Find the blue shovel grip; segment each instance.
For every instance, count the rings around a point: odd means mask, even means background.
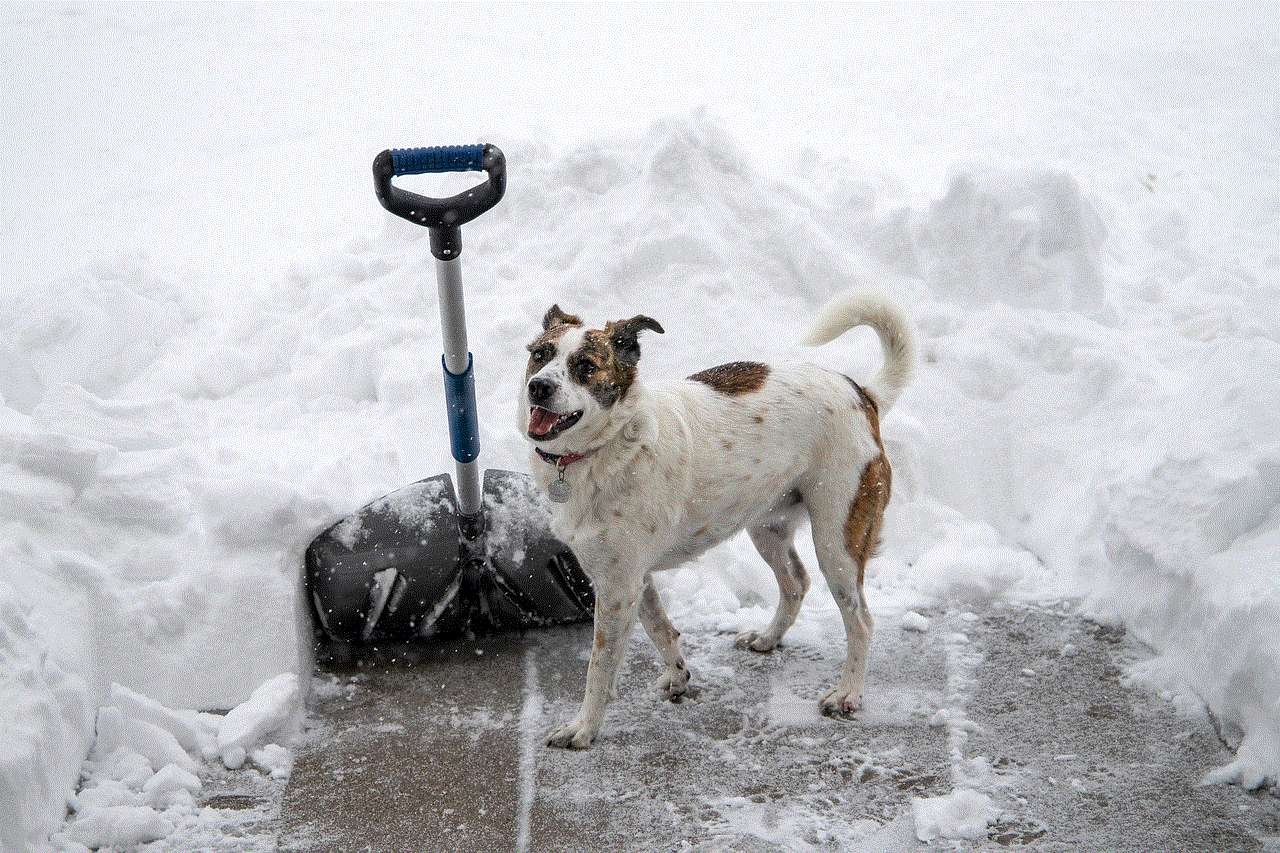
[[[397,176],[430,173],[475,171],[484,170],[483,160],[486,147],[482,144],[477,145],[424,147],[407,149],[391,149],[393,175]]]
[[[452,455],[456,461],[464,463],[475,461],[479,455],[479,438],[478,409],[476,401],[473,371],[473,359],[469,352],[467,369],[461,374],[452,374],[442,358],[446,398],[446,405],[451,441]]]

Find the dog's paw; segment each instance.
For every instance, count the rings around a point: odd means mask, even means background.
[[[848,719],[863,706],[862,696],[853,694],[836,689],[830,692],[820,703],[821,712],[824,716]]]
[[[574,720],[551,733],[548,738],[547,745],[553,747],[573,749],[588,749],[596,739],[597,731],[576,718]]]
[[[689,692],[689,686],[691,678],[689,671],[682,667],[674,672],[670,671],[663,674],[654,685],[656,692],[665,699],[674,703],[680,703]]]
[[[759,631],[745,631],[737,635],[734,644],[736,648],[750,650],[761,653],[770,653],[778,646],[778,638]]]

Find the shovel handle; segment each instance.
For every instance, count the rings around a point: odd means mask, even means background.
[[[378,154],[373,163],[376,196],[383,207],[393,214],[430,229],[433,256],[441,260],[455,260],[461,252],[460,227],[496,205],[506,190],[505,158],[500,149],[490,144],[460,146],[443,146],[403,149],[387,149]],[[466,171],[485,171],[488,179],[471,189],[447,198],[431,198],[394,186],[391,178],[406,175]]]
[[[390,149],[392,162],[393,176],[433,173],[473,171],[480,171],[484,169],[485,145],[467,145],[465,146],[440,146],[403,149]]]

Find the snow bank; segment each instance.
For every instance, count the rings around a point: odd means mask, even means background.
[[[1234,763],[1209,775],[1209,780],[1238,782],[1249,789],[1280,778],[1280,590],[1276,569],[1280,555],[1280,344],[1266,339],[1214,341],[1197,354],[1196,378],[1173,389],[1158,424],[1137,449],[1127,472],[1110,487],[1111,510],[1103,536],[1114,568],[1095,589],[1093,604],[1118,615],[1162,654],[1157,660],[1143,664],[1136,674],[1148,683],[1175,691],[1187,684],[1210,706],[1238,750]]]
[[[80,777],[80,764],[106,721],[99,709],[113,704],[128,712],[112,731],[158,770],[171,763],[192,774],[199,769],[189,731],[174,728],[163,706],[211,709],[234,707],[260,683],[285,672],[297,672],[305,655],[296,618],[297,556],[315,521],[306,519],[305,498],[262,473],[220,464],[188,403],[177,398],[103,399],[79,385],[60,384],[46,390],[29,415],[4,407],[0,423],[0,595],[0,687],[12,712],[5,719],[0,774],[6,791],[0,823],[13,849],[36,849],[59,824]],[[106,843],[124,843],[154,837],[169,825],[134,810],[96,816],[69,836],[81,843],[90,835]],[[109,329],[111,318],[98,318],[97,324]],[[143,696],[151,712],[140,713]]]
[[[0,578],[0,704],[7,710],[0,734],[0,844],[5,850],[40,849],[51,830],[62,824],[67,798],[78,783],[81,763],[93,739],[93,693],[76,671],[76,661],[65,669],[50,655],[51,637],[37,633],[20,603],[19,593],[6,578]],[[22,589],[24,600],[42,591]]]

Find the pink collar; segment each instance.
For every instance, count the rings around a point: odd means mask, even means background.
[[[541,459],[546,462],[555,465],[561,469],[592,454],[595,451],[588,451],[582,454],[576,453],[570,453],[559,456],[547,453],[539,448],[534,447],[535,451]]]

